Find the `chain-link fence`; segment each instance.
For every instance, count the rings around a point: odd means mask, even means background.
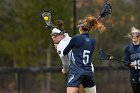
[[[50,67],[52,68],[1,68],[0,71],[0,93],[65,93],[66,87],[66,75],[60,74],[61,68],[57,67],[58,68],[53,67],[55,68]],[[103,67],[95,67],[95,78],[97,86],[97,89],[98,93],[132,93],[131,87],[129,83],[129,76],[128,72],[126,68],[121,68]]]

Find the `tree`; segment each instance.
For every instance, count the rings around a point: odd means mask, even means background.
[[[58,2],[59,1],[55,0],[49,1],[50,0],[44,1],[29,0],[25,2],[25,0],[15,0],[9,1],[11,0],[4,0],[6,1],[1,1],[1,9],[0,16],[1,22],[0,24],[2,28],[1,27],[0,36],[0,44],[1,50],[0,48],[0,53],[2,56],[0,57],[1,61],[3,59],[4,61],[4,54],[11,57],[8,57],[7,60],[9,59],[9,63],[10,62],[12,57],[13,61],[13,63],[14,63],[18,66],[36,66],[40,64],[40,65],[45,66],[43,65],[46,59],[46,51],[49,46],[47,42],[50,42],[50,33],[49,29],[45,29],[45,24],[43,20],[41,18],[41,13],[44,11],[48,10],[52,11],[53,15],[53,23],[56,19],[60,19],[59,18],[65,21],[67,21],[66,26],[67,28],[69,25],[70,19],[67,18],[70,18],[70,4],[67,2],[71,2],[69,1],[62,0]],[[60,4],[63,4],[63,7],[60,7]],[[53,3],[56,2],[58,3]],[[64,11],[66,12],[61,12]]]

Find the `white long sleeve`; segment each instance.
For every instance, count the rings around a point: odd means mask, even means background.
[[[64,73],[67,73],[69,68],[70,63],[67,56],[68,55],[64,56],[63,56],[60,58],[63,66],[63,69]]]
[[[66,33],[64,34],[65,36],[66,37],[62,39],[57,46],[57,52],[61,60],[63,66],[63,70],[64,72],[62,73],[67,73],[69,68],[70,62],[68,56],[69,55],[65,55],[64,57],[63,52],[64,50],[69,43],[71,39],[71,37],[68,37],[70,36]]]

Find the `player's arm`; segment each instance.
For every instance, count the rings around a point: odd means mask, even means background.
[[[130,55],[128,49],[129,51],[129,47],[126,47],[125,52],[125,56],[124,60],[125,60],[124,64],[129,67],[132,68],[138,69],[137,68],[137,66],[136,61],[132,62],[130,60]]]
[[[129,47],[126,47],[124,53],[124,60],[125,60],[124,64],[129,67],[130,67],[131,62],[130,61],[130,55],[128,49],[129,51]]]
[[[63,55],[63,52],[65,48],[69,41],[67,40],[68,41],[63,42],[65,41],[61,41],[61,43],[59,43],[58,47],[57,45],[57,52],[61,60],[62,65],[63,69],[62,68],[62,73],[64,73],[64,74],[68,72],[69,65],[70,63],[67,55]]]
[[[69,61],[67,55],[60,57],[61,61],[63,66],[61,67],[63,67],[62,72],[62,73],[66,74],[68,71],[70,62]]]
[[[64,56],[62,53],[63,53],[63,48],[62,50],[60,49],[59,51],[57,50],[59,56],[61,60],[62,65],[63,69],[62,67],[62,73],[65,74],[68,72],[69,66],[70,63],[67,55]]]
[[[74,47],[76,40],[77,42],[76,38],[72,38],[69,43],[66,47],[63,52],[63,55],[67,55],[72,49]]]

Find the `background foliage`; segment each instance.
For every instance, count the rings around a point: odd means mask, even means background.
[[[44,66],[45,63],[46,65],[47,55],[46,57],[47,52],[49,52],[52,58],[50,59],[53,61],[59,61],[59,59],[57,55],[51,42],[49,29],[45,29],[45,24],[41,18],[41,16],[40,16],[42,12],[48,10],[52,12],[53,20],[53,24],[58,19],[64,20],[65,26],[66,31],[72,36],[73,30],[72,28],[73,24],[73,0],[38,0],[26,0],[3,0],[1,1],[0,2],[0,28],[1,26],[0,33],[0,61],[1,66]],[[113,55],[118,57],[121,58],[123,57],[123,50],[126,44],[128,43],[129,39],[127,39],[127,34],[130,30],[132,26],[137,26],[135,27],[140,28],[140,20],[139,22],[140,17],[139,8],[140,10],[139,0],[110,0],[111,3],[113,8],[113,13],[111,17],[104,19],[103,18],[103,22],[106,26],[108,31],[104,33],[100,34],[100,33],[94,31],[91,33],[93,36],[97,41],[97,48],[95,54],[95,60],[97,60],[97,53],[99,48],[103,48],[106,51],[113,54]],[[105,0],[77,0],[77,20],[81,19],[90,14],[94,15],[96,17],[98,14],[104,1]],[[77,33],[78,35],[78,30]],[[54,64],[56,63],[51,63]]]

